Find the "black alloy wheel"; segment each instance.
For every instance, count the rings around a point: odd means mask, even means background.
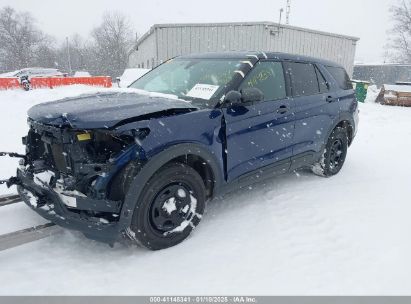
[[[347,155],[348,145],[348,140],[347,129],[340,127],[336,127],[333,131],[329,137],[327,142],[323,153],[321,158],[318,162],[313,165],[312,170],[315,174],[323,176],[328,177],[335,175],[341,170],[344,164]]]
[[[181,227],[185,222],[189,222],[194,214],[191,212],[193,207],[192,203],[196,200],[192,195],[193,191],[189,186],[181,183],[170,184],[160,191],[154,199],[151,205],[150,216],[150,222],[153,229],[166,234],[170,233]]]
[[[136,204],[129,233],[128,233],[132,240],[141,245],[151,250],[157,250],[167,248],[178,244],[187,238],[200,221],[204,212],[206,199],[206,191],[202,177],[194,169],[187,165],[182,163],[172,163],[166,165],[153,175],[144,188]]]

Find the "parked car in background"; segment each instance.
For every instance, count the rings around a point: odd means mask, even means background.
[[[138,68],[132,68],[128,69],[125,69],[125,70],[122,75],[122,76],[116,78],[116,82],[117,82],[119,87],[123,87],[121,88],[127,87],[132,83],[150,71],[150,69]]]
[[[16,74],[20,71],[14,71],[10,72],[2,73],[0,75],[0,78],[8,78],[17,77]]]
[[[36,67],[34,68],[27,68],[11,72],[0,74],[0,77],[17,77],[25,90],[29,90],[30,88],[30,82],[31,78],[36,77],[63,77],[67,76],[67,74],[62,72],[57,69],[49,68],[42,68]]]
[[[333,62],[307,57],[278,53],[244,52],[192,54],[170,60],[130,84],[130,90],[99,93],[39,104],[28,111],[29,134],[23,140],[27,152],[17,171],[17,177],[7,184],[17,184],[19,193],[28,206],[47,219],[61,226],[82,231],[87,237],[113,244],[123,236],[152,250],[167,248],[183,241],[200,222],[208,200],[237,188],[260,182],[267,178],[305,167],[311,168],[315,174],[330,177],[341,171],[358,126],[358,105],[351,82],[343,67]]]

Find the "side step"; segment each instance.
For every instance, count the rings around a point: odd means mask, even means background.
[[[31,242],[45,238],[53,235],[63,231],[61,227],[57,226],[53,223],[48,223],[46,224],[37,226],[17,231],[2,235],[0,235],[0,251],[6,250],[15,247]]]

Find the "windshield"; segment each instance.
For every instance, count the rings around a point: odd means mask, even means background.
[[[217,98],[222,94],[238,72],[242,67],[243,63],[239,60],[213,59],[177,59],[168,61],[142,77],[130,85],[130,88],[142,89],[151,92],[155,92],[175,95],[182,99],[199,102],[205,105],[214,105],[218,102]]]

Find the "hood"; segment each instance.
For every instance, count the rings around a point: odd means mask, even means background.
[[[39,104],[29,109],[28,116],[35,121],[44,124],[62,126],[66,125],[78,129],[111,128],[125,121],[144,119],[149,119],[151,114],[160,114],[165,111],[180,110],[189,112],[198,109],[190,103],[176,99],[158,96],[150,96],[137,93],[121,92],[111,92],[109,93],[98,93],[90,95],[82,95],[72,98],[67,98],[57,101]]]

